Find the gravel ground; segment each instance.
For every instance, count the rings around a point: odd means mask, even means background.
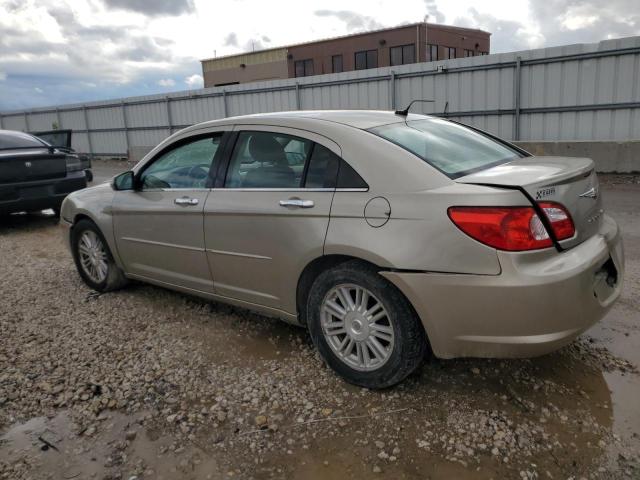
[[[370,391],[345,384],[321,363],[304,330],[242,310],[141,284],[100,296],[83,285],[63,244],[55,220],[45,215],[15,216],[0,227],[0,479],[61,478],[129,479],[134,478],[359,478],[373,474],[385,478],[640,478],[638,407],[639,287],[640,240],[636,226],[625,239],[629,257],[624,298],[597,328],[560,352],[533,360],[431,360],[400,386],[386,391]],[[625,205],[640,200],[638,181],[610,178],[603,183],[608,190],[624,184],[631,192],[620,201],[622,222],[638,221],[632,206],[629,219]]]

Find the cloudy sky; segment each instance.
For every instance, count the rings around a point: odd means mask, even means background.
[[[6,110],[199,88],[202,84],[199,59],[282,45],[419,21],[428,13],[430,22],[475,27],[492,32],[491,53],[600,40],[640,34],[640,0],[455,0],[306,0],[21,0],[0,0],[0,110]]]

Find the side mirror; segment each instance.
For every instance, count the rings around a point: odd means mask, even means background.
[[[130,190],[134,189],[134,171],[128,171],[114,177],[111,184],[113,189],[117,191]]]

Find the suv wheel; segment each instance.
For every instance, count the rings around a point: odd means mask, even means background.
[[[103,235],[93,222],[83,219],[78,222],[73,228],[71,238],[72,252],[77,269],[84,282],[91,288],[100,292],[111,291],[123,287],[128,282],[123,272],[115,263]]]
[[[403,380],[419,366],[427,350],[427,342],[423,328],[412,307],[400,291],[377,273],[376,269],[357,261],[350,261],[320,274],[311,287],[307,308],[311,336],[321,355],[330,366],[350,383],[369,388],[383,388],[391,386]]]

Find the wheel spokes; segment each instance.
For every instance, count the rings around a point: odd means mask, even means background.
[[[327,342],[333,352],[346,364],[358,370],[373,370],[378,368],[389,359],[394,348],[394,329],[384,305],[366,288],[353,284],[344,284],[336,286],[328,292],[321,306],[321,322],[324,335]]]

